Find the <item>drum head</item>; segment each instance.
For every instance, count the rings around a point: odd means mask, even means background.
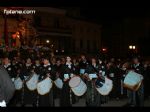
[[[69,80],[69,85],[71,88],[75,87],[79,85],[81,80],[80,77],[74,76],[76,77],[71,78],[70,82]]]

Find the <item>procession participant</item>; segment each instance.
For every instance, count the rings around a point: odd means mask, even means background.
[[[98,62],[98,70],[99,74],[100,74],[105,77],[106,75],[106,66],[104,62],[104,59],[100,58],[102,57],[99,57]],[[103,95],[100,96],[101,100],[101,104],[107,103],[108,101],[108,96],[101,96]]]
[[[65,57],[62,57],[61,59],[62,61],[60,62],[64,65],[66,62],[66,61]]]
[[[34,92],[29,90],[26,84],[26,81],[32,76],[34,68],[33,69],[33,64],[30,58],[28,57],[26,60],[25,65],[24,63],[20,72],[20,77],[22,80],[24,84],[23,87],[22,92],[23,90],[22,96],[23,94],[22,98],[23,96],[23,104],[24,102],[23,106],[25,106],[31,104],[34,106],[35,106],[33,102],[34,100],[33,101],[34,96]]]
[[[3,60],[3,65],[6,70],[8,73],[12,81],[14,82],[15,79],[17,75],[16,76],[17,72],[16,74],[15,69],[14,67],[11,63],[10,59],[7,57],[6,56]],[[13,97],[10,101],[8,105],[9,106],[15,106],[16,100],[14,96]]]
[[[68,106],[72,106],[73,103],[75,103],[75,97],[73,96],[75,96],[71,90],[71,88],[69,86],[69,81],[76,73],[77,75],[77,72],[74,66],[71,61],[71,57],[67,56],[66,59],[66,63],[64,64],[62,70],[63,68],[63,78],[62,79],[64,84],[62,89],[61,92],[61,97],[60,101],[61,105],[60,106],[64,107]]]
[[[43,64],[39,78],[39,81],[41,81],[48,77],[52,80],[54,81],[55,77],[54,76],[55,73],[54,68],[51,64],[49,60],[49,57],[45,56],[44,57]],[[51,88],[50,92],[44,95],[39,95],[39,106],[42,107],[54,106],[53,93],[53,88]]]
[[[3,60],[3,65],[4,67],[7,71],[9,75],[12,80],[13,82],[16,77],[15,69],[13,65],[11,63],[10,59],[7,57],[6,56]]]
[[[38,76],[40,76],[42,69],[41,62],[40,64],[40,59],[38,57],[34,57],[36,58],[33,60],[35,60],[35,64],[33,66],[33,72]],[[33,100],[33,105],[38,107],[39,105],[39,101],[38,103],[39,98],[37,90],[34,91],[33,99],[34,101]]]
[[[114,65],[115,64],[111,62],[113,61],[109,61],[106,66],[107,66],[106,69],[106,76],[113,81],[113,85],[114,85],[112,90],[110,94],[109,95],[109,96],[111,99],[116,98],[116,93],[117,87],[116,89],[117,85],[117,81],[116,78],[117,80],[116,75],[116,69]]]
[[[20,73],[23,65],[20,60],[20,57],[17,57],[15,56],[12,61],[12,64],[15,69],[16,74],[16,78],[20,77]],[[21,97],[22,99],[22,90],[16,90],[14,96],[14,101],[15,105],[23,103],[20,101],[22,101]]]
[[[51,64],[54,65],[56,64],[56,59],[57,58],[53,57],[51,59]]]
[[[138,106],[143,107],[144,105],[144,89],[143,80],[142,82],[139,89],[135,92],[133,91],[131,91],[129,98],[132,98],[130,99],[134,102],[131,102],[132,106]],[[141,74],[142,76],[144,72],[144,68],[140,61],[139,57],[135,56],[134,58],[133,56],[132,62],[133,60],[132,68],[135,72]]]
[[[59,58],[56,59],[56,64],[54,65],[55,73],[56,73],[55,76],[56,77],[55,80],[59,78],[62,80],[63,78],[63,70],[62,69],[63,65],[61,63],[61,59]],[[61,89],[59,88],[55,85],[53,86],[54,88],[54,93],[53,91],[54,95],[54,99],[58,99],[57,98],[59,99],[59,104],[60,106],[60,101]]]
[[[86,82],[87,86],[86,101],[86,105],[89,106],[100,106],[101,104],[100,98],[100,94],[98,92],[95,87],[95,81],[96,77],[91,79],[90,79],[89,75],[92,74],[96,74],[97,76],[98,72],[98,65],[95,58],[92,58],[91,60],[91,64],[88,64],[85,70]]]
[[[148,98],[149,96],[149,84],[148,84],[150,80],[149,76],[150,72],[149,61],[145,60],[143,63],[144,69],[144,98]]]

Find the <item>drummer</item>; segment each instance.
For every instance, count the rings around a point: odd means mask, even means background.
[[[104,63],[104,59],[101,57],[99,57],[98,62],[98,70],[99,74],[103,76],[104,78],[106,75],[106,64]],[[108,100],[108,96],[102,96],[101,94],[101,104],[103,104],[107,102]]]
[[[72,106],[73,103],[75,103],[75,96],[71,90],[69,86],[69,81],[71,78],[72,77],[76,74],[77,74],[77,71],[71,61],[71,57],[67,56],[66,59],[66,61],[64,65],[63,66],[63,73],[64,75],[62,79],[63,79],[63,83],[64,83],[61,93],[61,100],[60,98],[61,105],[59,105],[65,107],[68,106]]]
[[[42,66],[40,62],[40,60],[37,56],[35,59],[35,62],[33,66],[33,72],[39,76],[40,75],[42,70]],[[37,91],[34,91],[34,96],[33,100],[35,100],[33,102],[34,106],[38,106],[36,107],[40,106],[38,104],[38,95]]]
[[[25,106],[30,104],[34,106],[35,106],[33,100],[34,102],[33,98],[34,100],[34,92],[29,90],[26,85],[26,81],[31,77],[33,73],[33,68],[34,70],[32,61],[30,57],[29,56],[26,60],[25,65],[24,63],[20,72],[20,78],[23,80],[24,84],[24,88],[23,89],[24,93],[22,95],[24,96],[22,96],[24,100],[23,101],[24,104],[22,105]]]
[[[41,81],[45,79],[47,77],[52,78],[50,79],[54,80],[54,73],[55,75],[54,67],[51,65],[49,59],[50,61],[49,57],[45,56],[44,57],[43,63],[44,65],[42,67],[41,72],[39,77],[39,81]],[[45,107],[54,106],[53,93],[53,88],[51,88],[50,92],[48,94],[44,95],[39,95],[39,105],[40,107],[44,107],[47,106]]]
[[[144,90],[143,81],[139,89],[137,90],[139,91],[133,92],[132,90],[130,97],[133,101],[133,106],[138,106],[143,107],[144,105]],[[143,75],[144,73],[144,68],[140,61],[140,57],[137,56],[133,57],[133,58],[132,62],[133,60],[132,68],[135,72],[140,74]]]
[[[3,65],[6,70],[7,71],[9,75],[12,80],[13,82],[16,77],[16,74],[14,66],[11,64],[11,62],[10,58],[6,56],[7,57],[4,57],[3,61]],[[14,96],[13,97],[10,101],[8,105],[9,106],[15,106],[16,100]]]
[[[95,81],[96,77],[92,79],[90,79],[89,75],[92,74],[96,74],[97,76],[98,72],[98,65],[95,58],[92,58],[91,60],[91,64],[88,64],[85,70],[85,75],[87,87],[86,100],[86,105],[89,106],[100,106],[101,105],[100,96],[100,95],[97,91],[95,87]]]
[[[61,62],[61,58],[57,58],[56,60],[56,64],[54,65],[55,73],[56,73],[55,76],[55,80],[58,78],[63,79],[63,73],[61,72],[63,72],[62,68],[63,66]],[[61,89],[60,89],[55,86],[54,87],[54,99],[55,99],[59,98],[60,100]],[[59,103],[60,103],[60,102],[59,101]]]

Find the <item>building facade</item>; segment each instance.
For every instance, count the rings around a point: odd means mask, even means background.
[[[36,12],[35,14],[28,16],[30,15],[22,15],[25,16],[23,17],[32,21],[32,26],[35,28],[36,32],[34,39],[30,38],[34,36],[28,34],[27,32],[23,39],[25,38],[32,43],[29,44],[45,45],[53,48],[55,52],[75,53],[94,53],[101,49],[101,25],[96,24],[85,20],[84,19],[80,19],[79,15],[80,14],[75,11],[70,12],[70,10],[68,14],[68,10],[55,8],[45,7],[32,7]],[[16,32],[18,29],[19,20],[10,18],[8,16],[8,23],[9,28],[8,32]],[[3,34],[4,30],[4,19],[1,14],[0,21],[1,26],[0,30],[0,34]],[[26,7],[26,9],[31,9],[27,7]]]

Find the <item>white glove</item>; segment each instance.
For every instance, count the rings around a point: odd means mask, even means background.
[[[3,100],[4,101],[0,102],[0,107],[6,107],[6,102]]]

